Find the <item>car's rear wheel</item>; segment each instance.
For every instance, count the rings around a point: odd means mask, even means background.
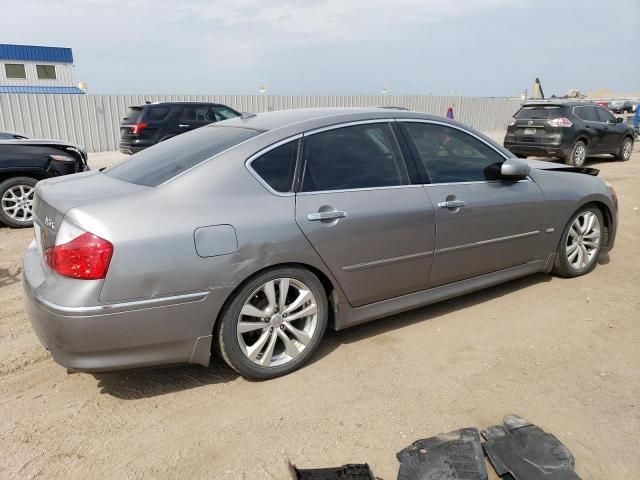
[[[565,277],[574,277],[586,274],[594,269],[602,246],[603,229],[604,225],[602,213],[596,206],[587,206],[575,213],[567,225],[563,233],[557,253],[553,273]]]
[[[622,161],[627,161],[630,159],[633,147],[633,141],[630,137],[625,137],[620,145],[619,150],[615,156],[615,159]]]
[[[13,177],[0,183],[0,221],[11,227],[18,228],[30,227],[33,223],[32,205],[35,191],[36,179],[29,177]]]
[[[314,274],[301,268],[277,268],[262,273],[242,287],[235,295],[219,320],[216,331],[218,351],[229,365],[243,376],[259,380],[272,378],[287,374],[302,366],[316,350],[325,332],[328,316],[328,301],[322,284]]]
[[[565,162],[570,165],[577,167],[582,167],[586,160],[588,151],[587,150],[587,146],[583,140],[578,140],[574,145],[569,156],[566,158]]]

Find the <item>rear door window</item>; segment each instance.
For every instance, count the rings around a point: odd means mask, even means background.
[[[106,175],[127,182],[148,186],[157,186],[205,160],[257,135],[262,132],[243,128],[211,126],[194,130],[171,139],[171,141],[162,142],[133,155],[126,161],[106,171]]]
[[[147,110],[144,116],[144,121],[154,122],[163,121],[167,117],[171,110],[170,107],[151,107],[147,109]]]
[[[409,178],[405,163],[392,130],[388,123],[374,123],[334,129],[308,136],[305,140],[305,168],[303,176],[302,188],[303,192],[368,188],[405,185],[409,184]]]
[[[271,188],[277,192],[284,193],[292,191],[299,141],[294,140],[269,151],[251,162],[250,166]]]
[[[586,121],[600,121],[596,112],[596,107],[586,105],[585,106],[574,107],[574,113],[580,118]]]
[[[192,123],[209,123],[214,121],[207,106],[206,105],[188,106],[183,107],[179,118],[179,122],[187,124]]]

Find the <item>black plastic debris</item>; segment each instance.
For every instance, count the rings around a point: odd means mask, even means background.
[[[418,440],[397,454],[397,458],[401,463],[398,475],[398,480],[487,480],[488,476],[478,430],[474,428],[464,428],[459,430],[426,439]]]
[[[293,466],[294,476],[294,480],[376,480],[368,464],[348,464],[340,467],[315,469],[299,469]]]
[[[579,476],[574,472],[575,462],[574,458],[570,451],[553,435],[532,424],[518,415],[508,415],[503,420],[503,425],[496,425],[483,430],[482,434],[486,441],[482,446],[498,475],[506,479],[525,480],[580,480]]]

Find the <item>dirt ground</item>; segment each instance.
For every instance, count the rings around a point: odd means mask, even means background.
[[[39,343],[25,315],[21,297],[21,257],[34,232],[0,228],[0,478],[151,478],[288,479],[287,460],[308,468],[367,461],[380,479],[396,479],[398,464],[394,454],[415,440],[467,426],[485,427],[500,422],[503,416],[515,412],[555,434],[575,454],[577,473],[585,479],[627,480],[640,478],[640,150],[628,163],[596,158],[589,163],[616,187],[620,201],[620,226],[615,250],[591,274],[568,281],[540,274],[432,306],[339,332],[330,332],[309,366],[288,376],[268,382],[250,382],[239,377],[216,360],[211,368],[186,367],[108,374],[71,374],[55,363]],[[89,161],[94,168],[110,163],[119,155],[94,154]]]

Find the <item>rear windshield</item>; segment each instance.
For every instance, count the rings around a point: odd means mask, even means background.
[[[523,108],[515,114],[515,118],[520,119],[542,119],[555,118],[560,116],[561,114],[562,107],[558,106],[528,106]]]
[[[131,156],[130,159],[106,171],[105,174],[120,180],[136,184],[155,187],[192,167],[217,154],[242,142],[260,134],[260,131],[234,127],[208,126],[191,131],[155,145]]]
[[[142,108],[140,107],[129,107],[125,116],[122,121],[127,124],[132,124],[137,122],[140,117],[142,112]]]

